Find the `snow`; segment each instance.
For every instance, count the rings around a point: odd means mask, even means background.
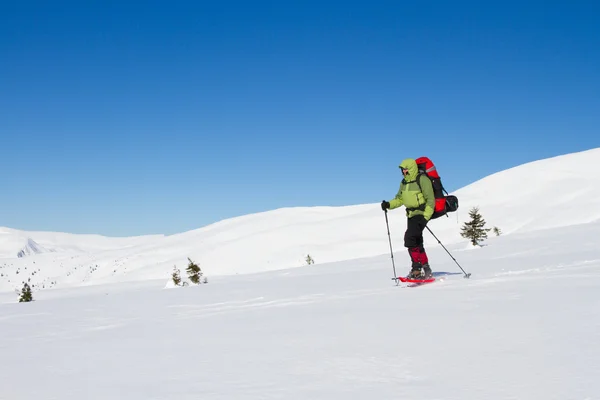
[[[0,399],[261,399],[600,399],[600,246],[599,168],[600,148],[523,165],[495,174],[455,192],[461,202],[460,213],[430,223],[431,229],[472,278],[466,280],[456,263],[427,231],[424,238],[437,282],[416,288],[394,283],[384,216],[378,204],[349,206],[282,209],[230,219],[179,235],[118,238],[2,229],[0,237],[0,326],[3,339],[0,343]],[[504,233],[498,237],[491,234],[483,247],[474,247],[458,234],[470,206],[478,205],[489,226],[498,225]],[[397,274],[407,274],[408,256],[402,245],[405,222],[403,209],[388,213]],[[168,281],[176,264],[184,277],[188,256],[198,262],[209,283],[176,288]],[[36,284],[33,303],[18,303],[16,292],[26,277]],[[18,251],[28,245],[43,250],[18,258]],[[307,253],[315,259],[315,265],[304,265]]]
[[[18,257],[16,258],[24,257],[36,254],[40,254],[52,251],[52,249],[47,249],[42,246],[22,232],[0,228],[0,258],[11,258]]]
[[[208,276],[232,275],[270,271],[304,266],[306,256],[310,254],[317,264],[369,257],[389,253],[385,220],[378,201],[373,204],[351,205],[343,207],[291,207],[229,219],[194,230],[170,236],[156,235],[127,238],[109,238],[97,235],[80,235],[46,232],[24,232],[2,228],[0,232],[0,291],[13,291],[20,288],[26,279],[39,288],[66,287],[168,278],[174,266],[184,269],[189,258],[197,262]],[[572,225],[600,220],[600,184],[600,168],[594,168],[600,158],[600,148],[528,163],[494,174],[455,192],[460,202],[460,211],[433,221],[430,226],[435,235],[446,244],[466,243],[459,233],[461,224],[469,219],[468,212],[472,206],[478,206],[489,227],[499,226],[504,235]],[[391,234],[399,248],[406,224],[403,208],[388,213]],[[30,239],[48,252],[17,259],[17,255]],[[393,197],[399,182],[390,182],[390,193],[372,195],[377,199]],[[426,245],[436,245],[437,241],[430,235],[426,235]],[[406,264],[408,256],[400,251],[398,262]]]
[[[33,303],[14,304],[14,294],[0,295],[0,300],[12,302],[0,306],[1,343],[0,399],[104,399],[108,398],[149,399],[467,399],[600,399],[600,297],[597,292],[600,284],[600,223],[494,237],[484,247],[468,252],[461,243],[447,247],[472,277],[467,280],[440,246],[429,249],[440,281],[426,286],[410,288],[394,285],[389,255],[253,274],[215,277],[205,285],[166,289],[164,280],[40,291]]]

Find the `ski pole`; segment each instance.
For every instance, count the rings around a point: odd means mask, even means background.
[[[471,273],[468,273],[468,275],[456,260],[441,242],[435,235],[427,225],[426,227],[429,231],[434,237],[438,242],[446,251],[450,256],[463,272],[465,274],[465,278],[469,278],[471,275]]]
[[[389,228],[389,224],[387,214],[387,210],[383,210],[385,211],[385,215],[387,230],[389,242],[391,257],[393,268],[394,274],[394,278],[393,276],[392,280],[396,280],[398,283],[395,267],[394,258],[391,240],[391,237]]]

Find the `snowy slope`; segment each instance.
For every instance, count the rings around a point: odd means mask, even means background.
[[[600,248],[597,243],[600,227],[600,223],[525,232],[491,238],[486,247],[467,251],[461,242],[448,247],[472,277],[464,280],[459,269],[438,245],[430,250],[438,277],[446,279],[424,287],[410,288],[394,285],[389,255],[265,273],[211,278],[207,285],[163,290],[164,280],[38,292],[35,303],[16,303],[14,293],[0,294],[1,357],[0,368],[0,399],[21,400],[56,399],[119,399],[140,400],[237,399],[241,400],[266,399],[381,399],[462,400],[467,399],[600,400]]]
[[[570,154],[533,162],[493,174],[458,191],[459,196],[463,201],[461,218],[466,219],[466,211],[470,206],[481,205],[481,211],[491,222],[502,226],[505,233],[528,231],[581,224],[600,220],[600,148],[587,151]]]
[[[24,251],[23,256],[53,252],[88,253],[92,252],[131,247],[146,243],[151,243],[159,239],[164,237],[164,235],[151,235],[135,237],[114,238],[97,235],[74,234],[55,232],[31,232],[21,231],[4,227],[0,227],[0,258],[14,258],[19,257],[19,252]]]
[[[169,275],[174,265],[184,270],[189,256],[198,263],[209,276],[239,274],[303,266],[309,253],[318,264],[388,254],[389,248],[384,215],[377,203],[341,207],[287,208],[229,219],[195,230],[171,236],[156,236],[116,239],[94,236],[42,233],[28,233],[24,235],[42,246],[55,252],[18,259],[0,259],[0,290],[12,290],[21,285],[25,277],[40,287],[70,286],[164,278]],[[466,248],[466,241],[459,235],[460,227],[467,218],[470,206],[479,206],[489,226],[499,226],[506,235],[596,221],[600,216],[600,168],[594,168],[600,161],[600,149],[585,151],[530,163],[494,174],[457,191],[461,207],[458,213],[431,222],[429,226],[446,245],[460,243]],[[389,212],[390,230],[399,265],[407,265],[408,258],[402,246],[405,223],[404,208]],[[399,183],[390,181],[390,192],[373,196],[378,199],[392,197]],[[425,237],[427,246],[437,246],[437,241],[427,231]]]
[[[51,250],[46,249],[42,246],[41,246],[32,239],[28,238],[26,244],[17,254],[17,257],[20,258],[25,257],[31,255],[40,254],[54,251],[53,249]]]
[[[30,237],[24,232],[17,231],[4,228],[0,228],[0,258],[17,258],[24,257],[36,254],[40,254],[53,251],[55,249],[48,249],[38,243]]]

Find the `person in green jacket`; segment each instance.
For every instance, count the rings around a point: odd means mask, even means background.
[[[407,223],[407,227],[404,238],[404,245],[408,250],[412,263],[412,267],[408,277],[415,278],[425,278],[433,276],[429,265],[428,258],[423,245],[423,231],[434,213],[435,199],[433,188],[430,179],[424,174],[420,174],[415,160],[410,158],[402,161],[399,166],[404,177],[401,183],[397,195],[390,201],[382,201],[381,206],[384,211],[388,209],[392,210],[404,205],[406,207]]]

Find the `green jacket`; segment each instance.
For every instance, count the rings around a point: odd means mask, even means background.
[[[435,198],[432,184],[429,178],[423,174],[419,175],[418,167],[414,159],[405,159],[398,167],[402,169],[408,169],[408,174],[402,181],[399,189],[394,199],[390,200],[390,209],[394,209],[404,205],[407,209],[407,216],[410,218],[416,215],[423,215],[428,222],[434,213],[435,203]],[[418,176],[421,189],[416,181]]]

